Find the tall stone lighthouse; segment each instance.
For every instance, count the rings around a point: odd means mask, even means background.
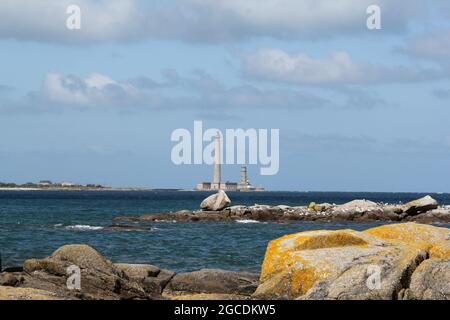
[[[211,185],[211,189],[216,190],[222,189],[221,188],[221,137],[219,132],[217,132],[217,134],[214,138],[215,145],[214,154],[214,167],[213,180]]]

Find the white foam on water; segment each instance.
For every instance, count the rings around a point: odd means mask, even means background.
[[[83,231],[91,231],[100,230],[104,228],[99,226],[81,225],[71,225],[73,226],[68,226],[64,228],[70,230]]]
[[[177,221],[175,220],[160,220],[156,219],[155,221],[154,219],[154,222],[171,223],[177,223]]]
[[[236,223],[242,223],[246,224],[251,223],[260,223],[259,221],[250,219],[244,219],[242,220],[236,220]]]

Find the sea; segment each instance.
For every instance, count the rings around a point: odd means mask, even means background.
[[[259,272],[268,242],[281,236],[302,231],[324,229],[330,230],[347,228],[361,230],[380,225],[376,222],[366,223],[344,222],[309,222],[267,223],[245,220],[230,223],[218,222],[191,222],[187,223],[170,221],[135,223],[137,225],[150,227],[150,231],[105,231],[105,227],[115,224],[114,217],[128,215],[136,215],[167,212],[186,209],[194,211],[210,192],[172,191],[12,191],[0,190],[0,253],[3,268],[21,266],[24,260],[31,258],[44,258],[61,246],[67,244],[87,244],[95,248],[108,259],[114,262],[133,263],[146,263],[179,272],[183,272],[207,268],[216,268],[239,271]],[[356,199],[366,199],[377,202],[390,203],[404,203],[427,195],[416,193],[369,193],[347,192],[229,192],[233,205],[267,204],[272,205],[306,205],[312,202],[320,203],[324,202],[340,204]],[[441,204],[450,205],[450,194],[429,194]]]

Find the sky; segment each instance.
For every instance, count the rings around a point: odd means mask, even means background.
[[[57,182],[100,183],[105,185],[168,188],[193,188],[197,182],[211,180],[212,168],[208,165],[174,165],[170,153],[175,144],[170,138],[174,129],[185,128],[193,132],[194,121],[203,121],[204,128],[231,129],[279,129],[279,172],[274,175],[260,175],[260,165],[249,165],[250,183],[270,190],[323,191],[450,192],[450,3],[445,0],[340,0],[168,0],[164,1],[114,0],[0,0],[0,181],[22,183],[47,179]],[[381,10],[381,29],[368,29],[366,8],[377,4]],[[67,29],[67,8],[75,3],[80,9],[80,29]],[[224,165],[223,180],[239,181],[239,165]]]

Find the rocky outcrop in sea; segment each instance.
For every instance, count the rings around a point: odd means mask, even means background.
[[[325,203],[317,204],[313,202],[307,206],[267,205],[256,204],[252,206],[235,205],[229,206],[230,202],[224,191],[209,197],[202,202],[201,210],[185,210],[173,212],[135,216],[128,215],[115,217],[115,221],[177,221],[184,222],[207,221],[217,221],[230,222],[242,220],[268,221],[285,223],[291,221],[383,221],[404,222],[413,221],[423,223],[450,223],[450,206],[439,206],[438,202],[429,196],[424,197],[405,204],[395,204],[377,203],[366,200],[356,200],[340,205]]]

